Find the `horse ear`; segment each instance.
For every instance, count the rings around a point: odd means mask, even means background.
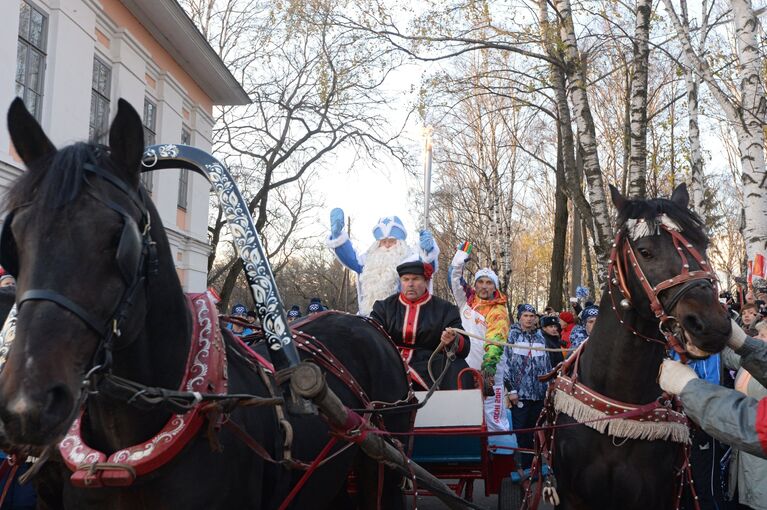
[[[36,119],[28,111],[23,101],[17,97],[12,102],[9,108],[7,117],[8,127],[15,150],[28,168],[35,162],[55,152],[56,148],[49,139]]]
[[[674,190],[671,196],[671,201],[683,208],[688,208],[689,200],[689,194],[687,188],[686,183],[680,183]]]
[[[621,211],[625,205],[627,201],[625,197],[623,197],[619,190],[611,184],[609,186],[612,201],[617,210]]]
[[[144,149],[144,133],[141,118],[134,108],[125,100],[121,98],[118,102],[118,111],[111,125],[109,133],[109,143],[111,151],[111,157],[117,168],[124,169],[126,173],[125,178],[133,187],[138,187],[141,160]]]

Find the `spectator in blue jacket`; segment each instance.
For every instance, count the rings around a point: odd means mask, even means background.
[[[507,398],[512,417],[512,429],[525,429],[534,427],[542,409],[547,389],[546,384],[539,381],[537,377],[552,371],[552,366],[548,353],[539,349],[546,348],[546,342],[540,330],[536,329],[537,316],[535,308],[529,304],[521,304],[517,310],[517,323],[512,325],[509,332],[508,343],[505,347],[500,363],[504,365],[504,385],[508,393]],[[533,433],[520,433],[518,437],[519,447],[533,449]],[[522,468],[530,468],[532,455],[524,455],[521,459]]]

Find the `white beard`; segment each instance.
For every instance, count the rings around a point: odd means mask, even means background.
[[[397,240],[396,244],[389,249],[381,248],[376,241],[367,252],[365,257],[363,270],[359,277],[360,298],[359,302],[360,308],[359,313],[366,316],[370,314],[375,301],[384,299],[398,291],[399,278],[396,268],[409,254],[410,250],[405,241]]]

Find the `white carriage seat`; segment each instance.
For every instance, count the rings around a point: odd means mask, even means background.
[[[482,427],[484,421],[483,395],[481,389],[465,389],[461,390],[442,390],[434,392],[425,406],[418,410],[415,421],[415,428],[456,427]],[[419,401],[422,401],[427,393],[426,391],[416,391],[415,394]]]

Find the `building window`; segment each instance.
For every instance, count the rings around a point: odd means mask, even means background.
[[[145,98],[144,107],[143,123],[144,131],[145,145],[147,146],[156,144],[156,128],[157,106],[147,98]],[[152,172],[145,172],[141,174],[141,181],[147,191],[152,192],[153,187],[152,178],[153,177]]]
[[[188,202],[188,194],[189,170],[185,169],[180,169],[178,195],[178,199],[177,204],[178,208],[186,210]],[[182,126],[181,139],[181,143],[185,145],[191,145],[191,132],[186,126]]]
[[[94,58],[92,82],[90,119],[89,130],[89,138],[92,142],[105,144],[107,135],[110,109],[110,100],[111,70],[109,66],[98,58]]]
[[[47,17],[43,12],[33,7],[23,0],[20,7],[19,32],[17,54],[16,79],[15,94],[22,98],[28,110],[40,121],[41,116],[43,89],[43,82],[46,55],[45,50],[47,34]]]

